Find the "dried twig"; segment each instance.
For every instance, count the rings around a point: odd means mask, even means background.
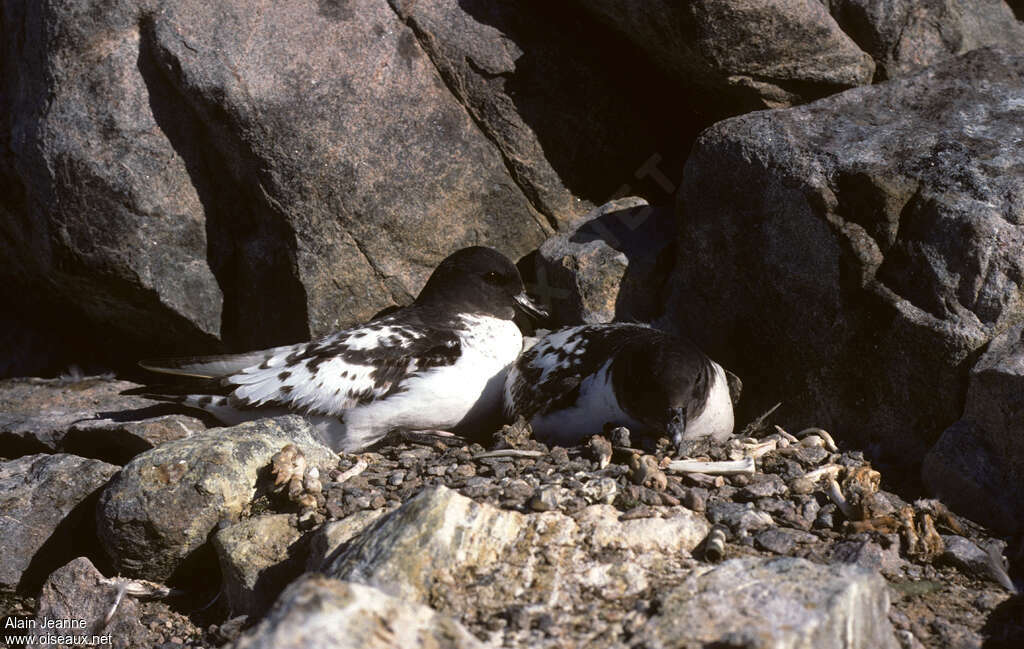
[[[536,450],[514,449],[500,449],[476,454],[471,458],[475,460],[503,457],[522,458],[536,458],[544,456],[545,452]]]
[[[713,475],[725,475],[754,474],[756,470],[754,458],[748,457],[742,459],[730,461],[709,461],[687,460],[676,460],[669,463],[666,469],[674,473],[699,473]]]

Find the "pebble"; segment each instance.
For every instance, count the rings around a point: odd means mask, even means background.
[[[752,501],[757,499],[783,495],[788,491],[786,484],[780,476],[773,474],[758,474],[760,475],[751,476],[747,485],[742,487],[736,494],[736,498],[743,501]]]
[[[987,552],[965,537],[954,535],[943,535],[942,538],[945,544],[945,549],[941,556],[942,561],[972,575],[985,578],[990,577],[989,560]]]
[[[786,555],[790,553],[795,545],[796,541],[793,535],[781,528],[771,528],[760,532],[754,537],[755,546],[763,550],[782,555]]]

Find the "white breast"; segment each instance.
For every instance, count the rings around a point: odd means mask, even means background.
[[[430,369],[407,381],[402,392],[368,404],[351,409],[345,415],[347,440],[378,438],[393,429],[441,429],[464,428],[500,415],[502,389],[506,373],[522,349],[522,334],[512,321],[486,316],[469,315],[461,317],[466,326],[460,337],[461,353],[455,364]]]

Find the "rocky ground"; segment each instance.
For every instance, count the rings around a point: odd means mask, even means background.
[[[3,442],[48,436],[52,451],[5,459],[0,468],[6,564],[24,566],[23,574],[6,575],[5,613],[27,619],[81,617],[111,636],[115,646],[208,647],[334,646],[328,638],[346,628],[353,646],[385,646],[399,641],[427,647],[425,637],[445,638],[448,646],[476,646],[479,641],[514,647],[619,646],[1011,647],[1024,632],[1021,609],[1004,556],[1019,561],[1020,548],[951,513],[937,500],[913,499],[907,483],[876,472],[861,451],[839,447],[823,429],[788,432],[772,423],[771,414],[750,424],[724,447],[695,442],[683,451],[697,463],[681,464],[670,455],[667,440],[633,439],[625,428],[606,430],[583,448],[550,448],[535,441],[521,423],[476,442],[430,433],[397,436],[372,452],[335,456],[317,444],[300,418],[288,417],[206,432],[202,423],[177,414],[134,420],[117,392],[125,383],[90,378],[51,381],[4,381],[0,393],[19,396],[32,409],[31,391],[66,407],[43,413],[14,410],[0,424]],[[123,465],[68,454],[45,424],[61,417],[88,419],[88,428],[110,442],[93,453],[112,459],[119,444],[138,443],[138,430],[164,430],[164,438]],[[57,490],[72,515],[86,505],[96,516],[77,518],[71,544],[58,545],[62,518],[30,510]],[[353,622],[352,610],[373,612],[375,622]],[[11,519],[28,522],[42,535],[28,536]],[[168,421],[177,423],[178,434],[167,440]],[[409,620],[400,629],[380,619]]]

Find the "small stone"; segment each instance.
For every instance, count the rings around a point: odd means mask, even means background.
[[[988,553],[970,540],[964,537],[956,535],[943,535],[942,540],[944,541],[945,549],[940,558],[944,562],[972,575],[985,578],[990,574]]]
[[[563,487],[556,485],[546,485],[535,492],[529,501],[529,505],[532,510],[542,512],[557,509],[566,496],[567,492]]]
[[[612,444],[616,446],[629,448],[632,447],[631,437],[631,433],[628,428],[620,426],[612,428],[609,432],[609,436]]]
[[[697,487],[691,487],[686,489],[684,496],[681,499],[681,504],[691,510],[697,512],[704,512],[706,509],[706,505],[709,493],[708,490]]]
[[[774,521],[771,516],[763,512],[757,511],[751,503],[740,504],[727,501],[716,501],[708,504],[707,511],[709,520],[713,523],[721,523],[726,525],[739,535],[747,532],[760,530],[774,526]]]
[[[607,477],[603,477],[587,482],[581,489],[583,496],[588,502],[596,504],[598,503],[611,504],[614,500],[618,492],[618,486],[615,480]]]
[[[534,488],[522,479],[517,479],[509,482],[502,492],[503,497],[510,500],[525,501],[534,495]]]
[[[556,446],[551,449],[548,455],[552,463],[556,465],[565,465],[569,460],[568,452],[564,447]]]
[[[401,485],[404,480],[406,476],[406,471],[402,470],[397,470],[390,473],[387,479],[387,484],[391,486],[397,486]]]
[[[612,444],[604,437],[597,435],[591,437],[588,443],[588,448],[590,452],[592,459],[597,463],[599,468],[605,468],[610,462],[612,455]]]
[[[652,489],[660,491],[664,490],[667,485],[667,477],[659,466],[658,459],[651,455],[633,455],[629,461],[630,476],[634,483]]]
[[[771,528],[758,533],[754,538],[755,546],[763,550],[782,555],[786,555],[791,552],[795,544],[795,538],[788,532],[779,528]]]
[[[780,476],[772,474],[759,474],[751,477],[749,483],[738,491],[736,495],[737,499],[743,501],[752,501],[761,498],[765,498],[783,495],[789,490]]]
[[[814,520],[814,526],[819,528],[830,529],[834,529],[837,510],[837,507],[833,504],[830,503],[821,507]]]
[[[825,461],[830,455],[828,450],[820,446],[800,446],[792,447],[792,456],[798,461],[806,466],[815,466]]]

